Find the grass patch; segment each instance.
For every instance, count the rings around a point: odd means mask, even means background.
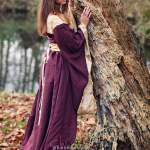
[[[13,123],[15,123],[15,120],[10,121]]]
[[[14,107],[19,106],[19,104],[15,104],[13,105]]]
[[[8,102],[6,100],[2,100],[1,102],[2,104],[6,104]]]
[[[6,117],[9,117],[9,114],[5,114],[2,116]]]
[[[26,125],[25,125],[21,128],[24,129],[26,128]]]
[[[36,93],[28,93],[32,96],[36,95]]]
[[[26,121],[24,120],[22,121],[17,123],[18,126],[26,123]]]
[[[2,122],[7,121],[7,117],[6,119],[0,120],[0,122]]]
[[[9,147],[12,148],[14,147],[8,143]]]
[[[10,127],[8,126],[5,126],[1,127],[2,131],[10,129]]]

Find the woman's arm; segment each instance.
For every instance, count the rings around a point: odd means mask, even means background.
[[[87,27],[84,23],[80,23],[77,27],[77,25],[76,23],[77,28],[80,28],[84,34],[84,35],[87,41],[88,39]],[[73,10],[74,12],[74,0],[69,0],[69,4],[71,16],[74,17],[72,12]],[[75,19],[76,18],[74,18],[74,19]]]
[[[54,15],[52,19],[52,25],[55,38],[56,42],[57,42],[58,46],[61,45],[67,49],[72,53],[76,52],[77,51],[82,47],[84,47],[85,38],[84,34],[85,30],[85,27],[84,29],[78,28],[76,33],[73,32],[75,31],[71,28],[70,28],[68,24],[66,23],[56,15]]]

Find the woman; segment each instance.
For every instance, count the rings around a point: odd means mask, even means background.
[[[87,34],[87,30],[86,28],[90,18],[91,14],[89,8],[85,8],[81,16],[80,21],[81,23],[78,28],[76,34],[73,27],[74,19],[71,12],[70,5],[72,5],[71,0],[69,5],[69,0],[42,0],[39,6],[38,15],[38,31],[41,36],[47,36],[50,42],[49,48],[42,62],[41,70],[40,74],[39,87],[29,118],[25,131],[24,138],[20,150],[40,150],[63,149],[67,149],[74,141],[76,136],[77,126],[77,112],[83,93],[84,89],[88,82],[88,71],[85,58],[84,44],[85,44]]]

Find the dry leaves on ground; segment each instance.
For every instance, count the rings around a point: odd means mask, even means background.
[[[35,98],[36,94],[13,93],[11,92],[0,92],[0,144],[0,150],[19,150],[20,147],[25,133],[25,130],[27,123]],[[95,104],[95,110],[94,114],[88,114],[80,116],[78,116],[77,123],[78,121],[77,128],[76,138],[72,146],[74,146],[75,145],[79,147],[80,146],[84,146],[84,144],[88,138],[89,137],[89,133],[93,130],[96,125],[95,121],[96,117],[96,110],[97,112],[96,106],[96,102]]]

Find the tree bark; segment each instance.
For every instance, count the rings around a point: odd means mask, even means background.
[[[129,150],[131,149],[136,150],[150,150],[150,75],[147,68],[144,64],[145,60],[144,61],[145,57],[141,56],[135,39],[127,24],[122,6],[124,5],[118,0],[74,0],[74,13],[77,19],[79,25],[79,19],[82,12],[85,7],[89,6],[92,14],[88,26],[89,44],[92,60],[92,76],[94,92],[94,95],[97,101],[97,124],[96,128],[90,138],[92,139],[91,143],[87,143],[88,146],[96,146],[95,150],[96,149],[112,150],[121,148]]]

